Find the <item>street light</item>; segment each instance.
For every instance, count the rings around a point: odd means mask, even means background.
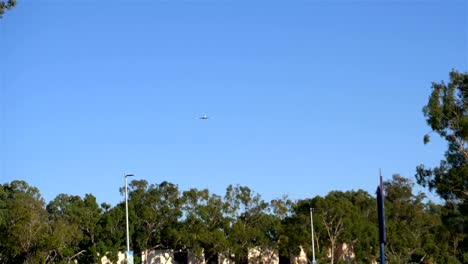
[[[316,260],[315,259],[314,239],[314,235],[313,220],[313,214],[314,208],[310,208],[311,225],[311,232],[312,248],[312,255],[313,259],[312,260],[312,264],[317,264]]]
[[[128,189],[127,184],[128,186],[127,179],[128,177],[132,177],[135,175],[131,174],[126,174],[124,175],[125,179],[125,198],[126,216],[126,234],[127,252],[127,261],[130,253],[129,238],[129,228],[128,211]]]

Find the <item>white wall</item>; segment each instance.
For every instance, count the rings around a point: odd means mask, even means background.
[[[150,250],[152,251],[147,251],[142,253],[142,263],[147,264],[173,264],[174,262],[174,251],[172,250]]]
[[[277,251],[272,249],[263,249],[259,247],[255,247],[248,250],[248,260],[249,264],[279,264],[279,255]]]
[[[124,264],[125,262],[125,253],[123,252],[119,252],[118,255],[118,259],[116,263],[115,264]],[[113,264],[115,263],[113,263],[105,256],[101,258],[101,264]]]

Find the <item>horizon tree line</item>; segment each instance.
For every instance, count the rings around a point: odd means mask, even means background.
[[[129,202],[130,234],[137,264],[141,253],[156,249],[188,250],[209,260],[219,254],[225,254],[239,264],[247,262],[249,248],[256,248],[262,251],[277,250],[281,259],[297,255],[302,247],[310,258],[311,245],[309,223],[309,208],[318,209],[314,215],[316,251],[318,262],[345,263],[370,263],[378,260],[378,238],[376,204],[375,197],[365,191],[331,191],[325,197],[318,196],[292,201],[286,197],[267,201],[247,186],[229,185],[223,197],[205,189],[180,190],[176,184],[168,182],[150,183],[144,180],[134,180],[130,182]],[[386,254],[389,263],[468,263],[468,239],[466,233],[468,218],[468,74],[452,70],[449,75],[449,82],[432,82],[432,91],[422,111],[432,131],[447,141],[448,146],[443,159],[437,167],[429,168],[424,165],[417,166],[415,176],[417,183],[433,191],[443,199],[443,205],[428,201],[422,193],[413,193],[414,184],[411,179],[396,175],[384,182],[387,235]],[[76,260],[81,263],[97,263],[104,254],[112,261],[116,260],[118,252],[125,250],[125,204],[120,203],[113,207],[106,203],[98,204],[92,193],[81,196],[61,194],[46,204],[38,189],[24,181],[15,180],[0,186],[0,263],[70,263]],[[355,257],[346,258],[340,248],[346,244]],[[425,144],[429,143],[431,135],[427,134],[423,139]]]
[[[179,190],[177,185],[166,181],[151,184],[144,180],[132,180],[129,185],[129,202],[130,236],[132,248],[135,252],[135,262],[139,264],[141,254],[156,249],[190,250],[195,255],[203,254],[206,261],[212,260],[219,254],[223,254],[238,263],[247,263],[248,249],[255,248],[262,252],[277,251],[282,260],[298,254],[302,248],[311,260],[310,208],[314,208],[315,249],[318,263],[370,263],[379,259],[378,244],[377,207],[375,197],[364,190],[350,191],[332,191],[323,197],[319,196],[293,201],[285,197],[267,202],[247,186],[229,185],[223,197],[212,193],[207,189]],[[70,263],[76,260],[80,263],[98,263],[105,254],[111,261],[116,261],[118,252],[125,251],[125,205],[123,201],[113,207],[106,203],[98,204],[92,193],[81,196],[60,194],[46,205],[39,190],[23,181],[13,181],[0,186],[0,256],[0,263]],[[453,205],[449,203],[443,205],[428,201],[422,193],[413,194],[413,181],[395,174],[391,180],[384,181],[387,236],[386,255],[390,263],[463,263],[466,257],[466,241],[462,226],[453,225]],[[341,250],[344,244],[355,256],[351,257]]]

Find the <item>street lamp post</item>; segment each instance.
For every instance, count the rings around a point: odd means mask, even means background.
[[[310,208],[311,227],[311,234],[312,250],[312,264],[316,264],[317,263],[315,259],[315,253],[314,240],[314,236],[313,219],[313,212],[314,208]]]
[[[135,176],[132,174],[125,174],[125,199],[126,217],[126,239],[127,249],[127,253],[128,255],[130,251],[129,238],[129,229],[128,210],[128,185],[127,178],[130,177]],[[128,256],[127,257],[128,259]]]

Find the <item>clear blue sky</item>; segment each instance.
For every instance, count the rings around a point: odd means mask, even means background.
[[[468,7],[466,1],[313,1],[230,1],[216,0],[164,1],[18,0],[18,6],[7,13],[0,21],[0,174],[0,183],[21,179],[39,188],[47,202],[60,193],[82,195],[92,192],[100,201],[115,204],[123,199],[118,190],[123,184],[125,172],[153,183],[168,181],[178,184],[183,190],[193,187],[206,188],[222,196],[228,184],[247,185],[268,200],[288,194],[293,200],[323,195],[332,190],[365,190],[374,194],[380,167],[388,180],[394,172],[413,179],[418,164],[436,165],[443,156],[446,144],[435,136],[431,145],[423,145],[422,136],[429,131],[421,111],[428,98],[432,81],[446,80],[451,68],[467,72],[467,21]],[[197,119],[204,113],[213,118],[206,121]]]

